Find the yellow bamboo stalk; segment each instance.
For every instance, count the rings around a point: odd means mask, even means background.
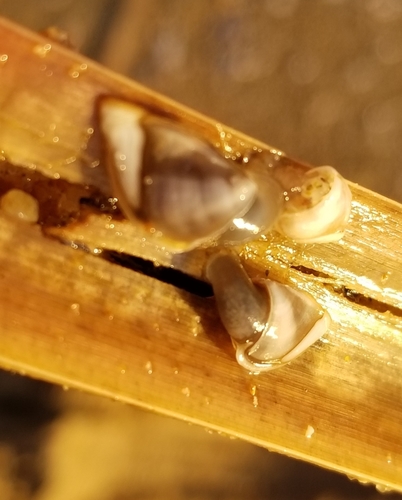
[[[203,298],[101,258],[111,250],[138,256],[201,278],[206,252],[197,249],[188,256],[172,256],[134,224],[79,204],[79,198],[112,195],[102,160],[95,110],[99,95],[110,94],[130,99],[178,119],[220,147],[235,154],[250,146],[270,150],[273,163],[293,161],[264,145],[154,93],[42,37],[0,19],[0,150],[16,167],[0,162],[0,188],[7,183],[34,193],[40,200],[41,218],[47,226],[27,224],[0,212],[0,366],[28,375],[107,396],[199,424],[285,454],[327,467],[379,486],[402,491],[402,324],[401,320],[402,278],[402,206],[357,186],[353,186],[353,213],[345,237],[338,243],[323,245],[299,245],[274,233],[238,249],[250,274],[262,276],[268,271],[273,278],[307,289],[329,312],[333,320],[330,331],[299,359],[279,370],[256,377],[250,376],[235,363],[232,346],[220,323],[212,299]],[[60,219],[71,221],[60,228],[56,226]]]

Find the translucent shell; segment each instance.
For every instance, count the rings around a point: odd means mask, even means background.
[[[286,187],[288,198],[283,211],[276,224],[276,229],[283,234],[299,242],[306,243],[324,243],[339,240],[343,235],[350,213],[352,196],[347,183],[333,167],[323,166],[306,171],[301,181],[297,180],[291,188]]]
[[[242,367],[253,373],[265,372],[281,366],[295,359],[326,332],[330,323],[330,316],[321,309],[313,297],[307,293],[267,279],[256,282],[252,282],[238,260],[231,255],[219,253],[211,257],[207,265],[206,275],[213,287],[216,301],[221,320],[232,339],[236,352],[236,359]]]
[[[240,244],[253,239],[274,228],[284,235],[302,243],[322,243],[336,240],[342,237],[351,209],[351,193],[345,180],[331,167],[320,167],[308,170],[300,165],[280,165],[274,168],[266,164],[266,151],[252,158],[250,163],[240,168],[236,162],[227,159],[214,147],[177,122],[153,115],[146,109],[120,99],[105,97],[99,103],[100,127],[105,144],[107,168],[112,181],[113,193],[126,217],[137,222],[141,221],[150,232],[159,236],[162,245],[174,251],[187,251],[200,245],[219,244]]]
[[[265,190],[259,190],[257,184],[232,161],[226,159],[211,145],[174,122],[150,114],[144,109],[127,102],[113,98],[104,98],[100,103],[99,113],[101,129],[106,144],[107,164],[112,181],[114,192],[126,217],[142,221],[148,226],[162,233],[167,246],[187,250],[214,239],[219,239],[223,242],[240,242],[255,237],[260,232],[269,228],[275,222],[282,206],[280,190],[277,186],[277,206],[272,202],[272,213],[266,210],[268,204],[265,198]]]

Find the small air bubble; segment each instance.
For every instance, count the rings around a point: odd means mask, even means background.
[[[151,362],[150,361],[146,361],[148,362],[145,365],[145,369],[146,369],[148,374],[151,375],[152,375],[153,371],[153,367]]]
[[[315,431],[314,427],[313,427],[310,425],[308,425],[306,430],[305,433],[305,437],[309,439],[311,438]]]
[[[181,392],[185,397],[189,397],[190,395],[190,389],[188,387],[184,387],[181,391]]]

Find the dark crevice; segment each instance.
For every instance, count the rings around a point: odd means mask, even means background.
[[[402,317],[402,309],[364,295],[348,288],[344,286],[335,286],[332,284],[325,284],[326,288],[331,290],[335,293],[340,294],[350,302],[366,307],[372,310],[380,313],[384,313],[388,312],[398,317]]]
[[[18,167],[3,159],[0,162],[0,197],[12,188],[23,190],[38,200],[39,204],[39,223],[46,235],[46,227],[62,226],[68,224],[81,223],[91,213],[95,212],[109,214],[118,219],[123,217],[114,202],[94,186],[84,186],[59,179],[51,179],[37,171]],[[105,249],[99,256],[108,261],[171,285],[201,297],[209,297],[213,296],[212,287],[207,283],[173,268],[156,265],[151,261],[134,256]],[[300,265],[291,267],[300,273],[318,278],[326,288],[354,303],[380,313],[389,312],[398,317],[402,317],[402,309],[369,297],[341,284],[337,284],[337,280],[325,273]],[[83,245],[77,243],[76,248],[80,247],[83,251],[90,251]]]
[[[52,179],[37,171],[19,167],[5,160],[0,158],[0,197],[12,189],[19,189],[29,194],[36,199],[39,205],[39,213],[38,224],[44,227],[61,226],[84,220],[86,216],[94,211],[112,215],[117,218],[122,216],[114,202],[94,186],[77,184],[61,179]]]
[[[323,279],[331,280],[331,282],[323,282],[324,287],[339,295],[343,296],[345,298],[350,302],[380,313],[384,313],[388,312],[398,317],[402,317],[402,309],[372,298],[351,289],[343,285],[335,285],[336,279],[325,273],[302,266],[292,266],[291,268],[303,274],[310,275]]]
[[[315,276],[316,277],[327,279],[331,279],[330,275],[327,274],[316,270],[315,269],[311,269],[304,266],[298,265],[300,266],[291,266],[291,268],[304,274],[311,275]]]
[[[201,297],[212,297],[213,293],[211,285],[201,280],[186,274],[178,270],[173,268],[156,265],[151,261],[127,254],[109,250],[103,250],[98,256],[112,263],[156,279],[160,281],[174,286],[180,289]]]
[[[82,223],[88,215],[95,212],[112,215],[115,220],[123,217],[114,202],[94,186],[84,186],[59,179],[52,179],[47,177],[40,172],[18,167],[3,159],[0,162],[0,197],[11,189],[19,189],[33,196],[39,202],[39,215],[38,224],[42,226],[43,232],[47,234],[46,228]],[[175,269],[156,265],[151,261],[119,252],[104,249],[98,256],[113,263],[158,280],[175,286],[180,289],[201,297],[209,297],[213,295],[212,288],[209,284]],[[63,242],[90,253],[83,243]]]

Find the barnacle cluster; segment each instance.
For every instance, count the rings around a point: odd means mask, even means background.
[[[262,372],[282,365],[292,360],[325,333],[331,320],[310,294],[267,279],[255,283],[250,280],[237,257],[220,249],[231,244],[239,244],[256,238],[261,234],[273,229],[297,241],[305,243],[321,243],[338,240],[342,237],[351,210],[351,195],[348,185],[335,169],[329,166],[288,171],[278,168],[262,182],[253,168],[241,168],[237,163],[225,158],[215,147],[174,121],[152,114],[146,109],[132,103],[112,97],[104,97],[99,104],[100,128],[104,139],[108,170],[116,197],[124,214],[128,217],[155,229],[163,235],[165,246],[175,251],[186,251],[201,245],[215,244],[219,250],[208,260],[205,273],[213,288],[220,317],[234,344],[238,363],[251,372]]]

